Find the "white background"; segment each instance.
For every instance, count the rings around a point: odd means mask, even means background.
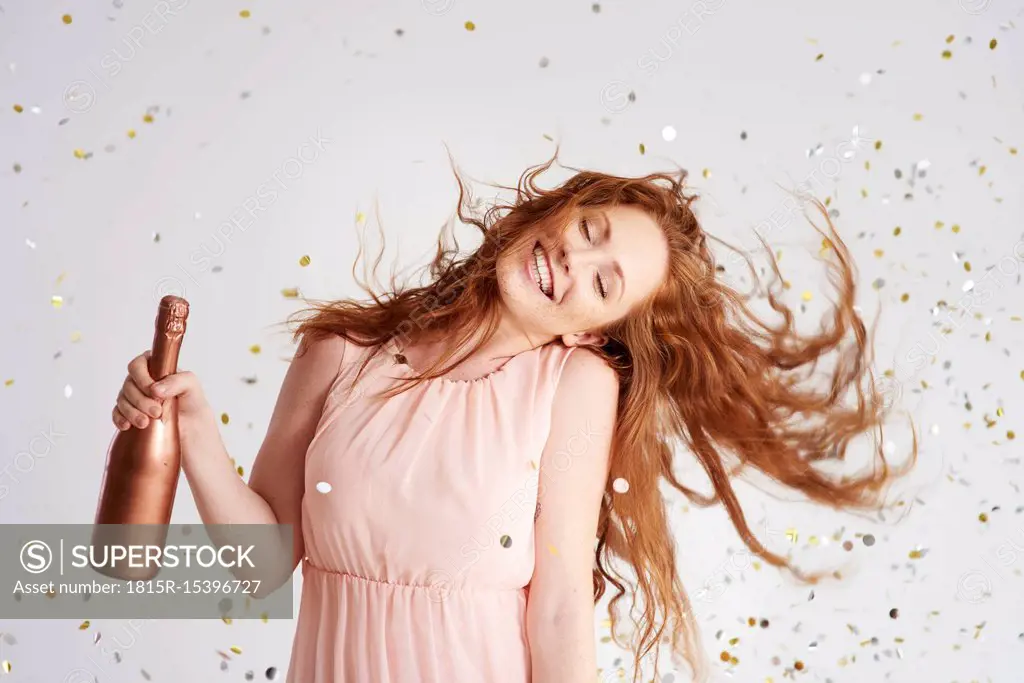
[[[877,368],[895,371],[886,389],[914,419],[922,439],[920,468],[899,487],[906,504],[884,515],[838,514],[740,486],[747,515],[764,542],[806,568],[837,568],[842,575],[812,588],[750,559],[721,509],[697,510],[669,495],[682,569],[717,681],[1018,681],[1024,664],[1022,475],[1022,205],[1024,128],[1022,2],[1011,0],[798,1],[602,2],[598,11],[584,1],[196,2],[53,3],[5,0],[0,13],[0,267],[5,303],[0,344],[0,522],[91,522],[111,428],[109,413],[129,360],[150,345],[156,302],[164,292],[184,293],[193,305],[180,366],[197,372],[214,407],[230,416],[223,438],[247,477],[293,349],[278,323],[302,303],[281,293],[295,286],[308,298],[358,295],[351,273],[362,212],[372,245],[378,220],[388,238],[384,267],[421,264],[457,199],[445,144],[468,177],[512,185],[527,166],[546,160],[559,142],[564,163],[628,176],[683,165],[706,198],[697,206],[709,232],[751,249],[756,227],[779,252],[789,293],[803,329],[816,327],[828,295],[814,231],[782,208],[786,190],[802,186],[831,199],[837,223],[860,267],[859,303],[869,320],[880,307]],[[237,681],[288,662],[294,622],[138,621],[4,621],[0,614],[0,659],[11,662],[10,681]],[[601,678],[612,681],[629,672],[630,655],[607,642],[604,609],[595,618]],[[238,227],[229,225],[264,186],[278,190],[272,207]],[[199,521],[189,490],[182,479],[173,522]],[[899,459],[909,442],[905,419],[886,432]],[[679,468],[695,486],[706,484],[683,452]],[[770,620],[767,628],[746,626],[749,617]],[[663,669],[664,681],[686,680]]]

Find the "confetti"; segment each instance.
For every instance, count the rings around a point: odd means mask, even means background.
[[[953,53],[949,50],[944,50],[941,54],[942,58],[947,60],[951,59]]]
[[[802,293],[802,297],[803,301],[807,302],[812,300],[812,292],[808,290],[806,290]]]
[[[712,174],[712,173],[709,168],[704,168],[702,171],[702,176],[706,179],[710,178]]]
[[[22,105],[18,104],[13,104],[13,108],[16,113],[22,113],[23,109]]]
[[[85,620],[79,625],[79,630],[86,630],[88,629],[90,625],[90,621],[89,620]]]
[[[242,649],[236,646],[232,646],[230,649],[233,653],[238,655],[242,654]]]
[[[227,413],[222,413],[220,417],[222,424],[227,425],[229,422],[229,417]]]
[[[310,257],[307,255],[303,255],[299,260],[299,265],[303,267],[305,267],[309,265],[311,261]]]
[[[0,669],[5,673],[11,673],[12,669],[12,663],[8,660],[3,660],[0,664]]]
[[[502,547],[507,548],[511,547],[512,543],[512,539],[507,535],[503,535],[500,539],[500,543]]]
[[[275,680],[277,676],[277,671],[276,667],[269,667],[265,673],[267,680]]]
[[[253,354],[259,354],[261,351],[261,346],[258,344],[254,344],[249,347],[249,351]]]
[[[629,484],[627,480],[623,478],[619,477],[613,481],[613,490],[618,493],[623,494],[629,491]]]
[[[53,295],[51,298],[51,303],[54,308],[59,309],[63,306],[63,297],[59,295]]]
[[[72,385],[66,385],[64,389],[64,394],[65,398],[70,398],[72,395],[73,390],[71,386]]]
[[[471,21],[466,21],[464,25],[466,30],[469,31],[473,31],[477,28],[476,27],[475,23]]]
[[[241,10],[238,15],[242,18],[248,18],[251,16],[251,12],[248,10]]]
[[[993,50],[997,47],[998,41],[997,43],[997,39],[994,38],[990,40],[989,45],[989,49]]]
[[[865,534],[862,540],[864,545],[869,547],[874,545],[875,539],[872,534]]]
[[[66,14],[62,16],[62,19],[63,23],[67,25],[72,23],[72,17],[70,14]]]
[[[319,492],[324,494],[328,493],[332,490],[332,486],[329,482],[321,481],[316,484],[316,488]]]
[[[286,288],[281,290],[282,295],[286,298],[296,298],[299,296],[299,292],[298,288]]]

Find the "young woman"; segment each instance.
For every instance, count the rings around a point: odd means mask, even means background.
[[[293,524],[296,533],[282,581],[302,562],[303,590],[288,680],[294,683],[362,682],[589,683],[595,676],[594,604],[611,584],[613,625],[621,597],[631,596],[638,624],[631,641],[636,667],[664,643],[703,672],[697,631],[676,568],[676,554],[660,486],[664,482],[700,505],[722,502],[747,546],[774,566],[789,566],[753,537],[729,478],[748,467],[833,508],[876,504],[883,485],[894,475],[876,439],[876,467],[858,477],[839,477],[816,466],[822,460],[842,460],[851,439],[880,429],[886,412],[870,369],[870,338],[854,307],[856,269],[825,211],[828,266],[839,295],[829,324],[812,336],[798,335],[790,309],[778,299],[779,269],[765,296],[783,320],[774,326],[752,314],[744,297],[723,284],[684,185],[686,172],[630,179],[583,171],[550,191],[535,184],[557,156],[522,175],[512,205],[495,205],[482,216],[471,213],[461,178],[458,216],[482,231],[482,246],[466,256],[441,240],[426,286],[397,287],[381,297],[365,284],[370,300],[321,303],[306,311],[293,337],[300,341],[247,484],[237,476],[220,437],[216,416],[192,373],[179,372],[154,385],[146,370],[147,351],[132,361],[112,418],[119,427],[144,426],[170,396],[178,399],[183,466],[204,523]],[[715,491],[709,498],[678,481],[672,467],[681,446],[698,458]],[[818,361],[833,351],[837,359],[824,388],[811,378]]]

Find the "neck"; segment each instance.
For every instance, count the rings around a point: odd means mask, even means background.
[[[502,314],[494,334],[476,352],[472,357],[480,360],[489,359],[509,358],[552,341],[557,338],[550,335],[539,335],[528,332],[506,314]],[[478,328],[472,334],[465,345],[455,353],[453,360],[458,361],[466,357],[466,352],[483,338],[483,328]],[[442,338],[425,345],[432,350],[427,354],[434,358],[434,352],[439,353],[451,339]]]

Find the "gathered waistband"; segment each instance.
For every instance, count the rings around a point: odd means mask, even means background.
[[[347,579],[401,589],[407,589],[430,592],[432,599],[439,601],[444,599],[453,592],[466,593],[484,592],[489,593],[502,593],[529,592],[527,587],[509,588],[478,586],[456,586],[453,577],[449,572],[442,570],[430,570],[427,574],[425,583],[404,583],[367,577],[345,571],[329,569],[316,564],[308,556],[302,559],[304,573],[308,568],[324,574],[336,576],[341,579]]]

